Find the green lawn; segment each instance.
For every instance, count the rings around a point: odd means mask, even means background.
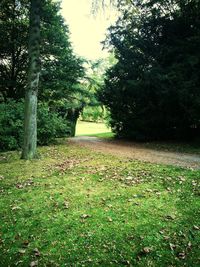
[[[107,127],[104,123],[98,123],[92,122],[78,121],[76,129],[76,136],[80,136],[84,135],[95,136],[105,137],[109,136],[109,137],[113,135],[111,132],[111,129]]]
[[[198,171],[145,163],[92,152],[88,149],[63,142],[59,145],[39,148],[40,160],[28,161],[20,161],[18,152],[0,153],[0,192],[1,196],[0,207],[0,266],[4,267],[11,266],[57,266],[142,266],[170,267],[175,266],[200,266],[200,213],[199,186],[200,172]]]

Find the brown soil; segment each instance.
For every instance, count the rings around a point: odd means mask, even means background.
[[[162,151],[154,149],[149,149],[137,143],[130,142],[124,141],[111,141],[95,137],[83,136],[79,137],[71,138],[70,141],[81,146],[88,147],[94,150],[99,152],[111,154],[116,156],[125,157],[132,159],[148,162],[162,164],[178,166],[187,168],[196,169],[200,169],[200,155],[172,152]]]

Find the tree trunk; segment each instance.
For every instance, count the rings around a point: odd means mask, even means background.
[[[70,122],[71,124],[71,128],[70,137],[74,137],[76,132],[76,127],[77,121],[81,111],[81,109],[77,109],[73,108],[68,112],[67,118]]]
[[[28,81],[27,86],[25,94],[25,111],[24,134],[24,144],[22,154],[22,159],[32,159],[36,157],[37,137],[37,99],[39,79],[40,69],[40,62],[39,64],[40,58],[40,14],[41,0],[31,0],[30,11],[30,22],[29,43],[29,47],[28,51],[29,55],[29,60]]]

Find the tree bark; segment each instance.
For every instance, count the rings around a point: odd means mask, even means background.
[[[77,109],[73,108],[69,111],[71,112],[68,112],[67,118],[70,122],[71,124],[71,128],[70,137],[74,137],[76,132],[76,127],[77,121],[81,111],[81,109]]]
[[[36,157],[37,139],[37,101],[38,89],[40,70],[40,16],[41,0],[31,0],[30,11],[30,20],[29,43],[29,47],[28,51],[29,55],[29,60],[28,79],[27,86],[25,94],[25,110],[24,131],[24,144],[22,154],[22,159],[32,159]]]

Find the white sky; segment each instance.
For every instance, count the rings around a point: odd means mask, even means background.
[[[74,48],[75,53],[79,55],[88,59],[94,60],[99,58],[106,57],[109,53],[106,51],[102,51],[102,45],[100,42],[104,40],[106,34],[106,30],[109,26],[115,22],[117,15],[113,10],[109,9],[105,10],[103,14],[103,12],[98,12],[95,18],[91,13],[91,6],[92,0],[62,0],[62,14],[64,17],[71,33],[71,41]]]

